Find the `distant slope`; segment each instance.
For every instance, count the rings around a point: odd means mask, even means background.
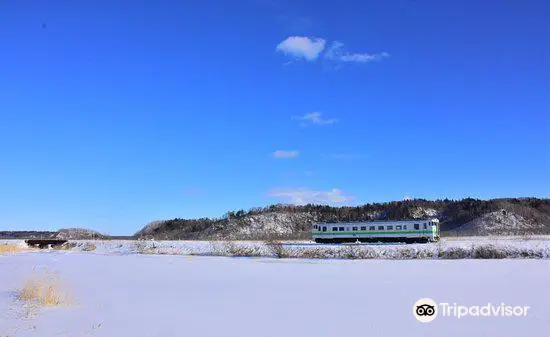
[[[108,237],[98,232],[89,229],[79,228],[68,228],[66,229],[62,229],[58,231],[55,235],[55,239],[72,240],[80,240],[101,239],[105,239]]]
[[[50,238],[54,237],[57,232],[49,231],[0,231],[0,239],[43,239]]]
[[[464,231],[480,235],[519,235],[543,233],[545,228],[543,223],[532,222],[526,219],[522,216],[513,212],[502,209],[502,210],[487,213],[455,229],[458,232]]]
[[[421,199],[370,204],[354,207],[336,207],[317,205],[294,206],[290,205],[274,205],[263,208],[257,208],[247,211],[229,212],[221,219],[177,219],[157,221],[150,223],[134,235],[140,238],[173,239],[266,239],[273,238],[296,239],[306,239],[311,236],[311,223],[329,221],[393,220],[416,219],[434,217],[440,219],[442,231],[451,231],[455,234],[473,235],[530,234],[550,234],[550,199],[523,198],[482,200],[468,198],[461,200],[442,200],[430,201]]]
[[[91,230],[80,228],[72,228],[68,229],[62,229],[56,232],[52,231],[0,231],[0,239],[52,239],[75,240],[98,239],[108,239],[109,237],[98,232]]]

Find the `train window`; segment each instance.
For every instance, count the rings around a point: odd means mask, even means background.
[[[424,223],[424,229],[427,229],[427,225],[428,224]]]
[[[317,229],[317,225],[314,225],[314,229]]]
[[[369,230],[373,231],[371,230],[375,230],[375,226],[371,226],[370,225]]]
[[[378,230],[384,230],[384,226],[378,226]]]
[[[406,230],[407,230],[407,225],[403,225],[403,229]]]
[[[326,226],[323,226],[322,229],[323,232],[326,232],[327,228]]]
[[[366,226],[362,226],[361,229],[363,231],[367,230],[366,229]]]
[[[352,227],[353,232],[354,231],[357,231],[358,229],[358,227]]]
[[[338,231],[338,228],[336,227],[332,227],[332,231]]]
[[[339,227],[339,231],[344,231],[345,230],[344,227]]]
[[[414,224],[414,229],[416,230],[420,229],[419,224]]]
[[[393,226],[387,226],[387,230],[393,230]]]
[[[402,226],[401,225],[397,225],[396,228],[396,230],[401,230],[402,228]]]

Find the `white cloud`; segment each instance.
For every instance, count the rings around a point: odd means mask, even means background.
[[[326,59],[334,60],[338,60],[342,53],[343,47],[343,43],[342,43],[338,41],[335,41],[331,43],[331,44],[327,49],[324,55]]]
[[[307,37],[297,36],[291,36],[286,39],[277,45],[276,50],[285,54],[291,56],[295,58],[303,58],[309,61],[313,61],[317,59],[320,53],[324,50],[326,41],[321,38],[313,38],[311,39]]]
[[[284,159],[295,158],[299,156],[299,151],[294,150],[290,151],[278,150],[273,153],[273,157],[279,159]]]
[[[279,198],[292,203],[300,205],[311,203],[314,204],[339,203],[344,203],[352,201],[353,197],[344,194],[341,190],[334,188],[328,191],[314,190],[306,188],[298,188],[296,189],[275,189],[268,192],[269,197]]]
[[[303,116],[293,116],[292,119],[304,121],[304,124],[314,124],[323,125],[336,123],[339,120],[335,119],[326,119],[322,118],[322,114],[318,112],[311,112],[313,113],[308,113]]]
[[[389,54],[385,52],[372,54],[366,53],[350,53],[345,50],[343,43],[338,41],[334,41],[324,54],[324,57],[327,59],[338,62],[351,62],[364,63],[381,60],[390,56]]]
[[[370,54],[364,53],[362,54],[358,53],[342,55],[340,59],[341,61],[346,62],[366,62],[377,61],[390,56],[389,55],[388,53],[383,52],[383,53],[374,54]]]

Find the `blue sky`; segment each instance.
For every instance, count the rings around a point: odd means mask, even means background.
[[[278,203],[324,203],[344,205],[415,198],[434,198],[550,196],[550,145],[550,6],[547,1],[460,1],[397,0],[393,1],[286,1],[280,0],[196,1],[37,1],[32,3],[7,0],[0,3],[0,229],[55,229],[63,227],[88,227],[112,234],[131,234],[150,221],[163,218],[222,216],[226,211]]]

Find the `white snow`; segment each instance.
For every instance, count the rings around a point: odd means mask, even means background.
[[[532,236],[528,237],[514,236],[479,236],[475,237],[443,238],[439,243],[419,244],[385,243],[357,244],[317,244],[305,241],[284,242],[284,248],[293,256],[303,256],[303,252],[320,251],[325,257],[337,257],[351,247],[360,251],[364,251],[383,259],[403,259],[412,258],[437,259],[440,252],[450,251],[456,248],[462,248],[471,252],[474,248],[488,246],[495,247],[504,252],[508,258],[522,258],[524,254],[534,255],[533,253],[544,258],[550,258],[550,236]],[[97,248],[93,253],[100,254],[111,254],[120,255],[133,254],[137,252],[146,253],[178,255],[231,255],[226,252],[227,241],[165,241],[143,240],[136,241],[128,240],[70,240],[77,245],[73,250],[80,251],[91,245]],[[273,253],[263,241],[231,241],[231,245],[251,248],[262,256],[273,256]],[[0,244],[8,243],[26,246],[23,240],[0,240]]]
[[[468,231],[477,233],[480,235],[486,235],[490,234],[497,235],[513,235],[519,233],[535,233],[544,231],[544,224],[531,221],[516,213],[504,210],[498,210],[500,211],[491,212],[483,215],[461,226],[454,230],[468,232]]]
[[[240,337],[255,336],[470,336],[547,336],[550,323],[550,289],[550,259],[462,260],[320,260],[210,257],[167,255],[114,254],[100,247],[97,252],[59,251],[26,252],[10,255],[0,255],[0,336],[236,336]],[[40,309],[35,317],[23,318],[24,304],[16,300],[17,291],[34,268],[47,268],[58,273],[75,297],[76,304],[68,307]],[[411,315],[414,301],[428,296],[436,301],[468,305],[505,304],[531,306],[527,317],[437,317],[432,323],[420,323]]]

